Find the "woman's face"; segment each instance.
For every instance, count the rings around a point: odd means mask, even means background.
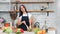
[[[25,12],[25,9],[22,5],[21,7],[21,11],[24,12]]]

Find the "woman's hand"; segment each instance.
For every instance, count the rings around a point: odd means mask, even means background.
[[[22,24],[23,22],[26,26],[29,31],[29,27],[27,26],[25,21],[22,21]]]
[[[30,29],[33,27],[29,26]]]
[[[22,23],[18,23],[15,25],[19,25],[18,26]]]
[[[21,22],[24,23],[26,26],[26,22],[24,21]]]

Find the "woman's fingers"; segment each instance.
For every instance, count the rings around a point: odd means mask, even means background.
[[[29,31],[29,27],[27,26],[25,21],[22,21],[22,24],[23,22],[26,26]]]
[[[31,26],[28,27],[31,29]]]
[[[29,28],[26,24],[26,26],[29,31]]]
[[[16,24],[19,25],[20,25],[20,23]]]
[[[24,23],[26,26],[26,22],[24,21],[21,22]]]

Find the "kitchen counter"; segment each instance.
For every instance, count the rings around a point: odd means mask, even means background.
[[[48,33],[46,34],[56,34],[56,29],[54,28],[48,28]]]
[[[54,28],[48,28],[48,30],[47,34],[55,34],[56,29]],[[34,32],[23,31],[25,32],[21,34],[34,34]],[[3,30],[0,30],[0,34],[8,34],[1,31]],[[16,33],[12,33],[10,34],[14,34]]]
[[[25,32],[21,34],[34,34],[34,32],[30,32],[25,31]],[[6,33],[0,32],[0,34],[8,34]],[[17,34],[15,33],[9,33],[12,34]]]

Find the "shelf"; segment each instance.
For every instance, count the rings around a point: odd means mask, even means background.
[[[10,2],[0,2],[0,4],[8,4],[12,2]]]
[[[44,11],[39,10],[33,11],[35,10],[31,10],[27,12],[55,12],[52,10],[42,10]]]
[[[0,11],[0,13],[8,13],[12,11],[10,11]]]
[[[35,4],[46,3],[55,3],[53,1],[51,2],[11,2],[11,4],[17,4],[15,3],[22,4]]]
[[[19,4],[35,4],[46,3],[54,3],[54,1],[47,1],[45,2],[17,2]],[[0,4],[3,3],[2,4],[4,3],[7,4],[5,3],[9,4],[7,3],[16,4],[16,2],[1,2],[0,2]]]
[[[52,10],[42,10],[44,11],[39,10],[33,11],[35,10],[30,10],[27,12],[55,12]],[[8,13],[13,11],[0,11],[0,13]],[[18,11],[17,10],[17,12],[18,12]]]
[[[35,4],[46,3],[55,3],[53,1],[51,2],[0,2],[0,4],[10,4],[8,3],[14,4],[18,3],[19,4]]]

